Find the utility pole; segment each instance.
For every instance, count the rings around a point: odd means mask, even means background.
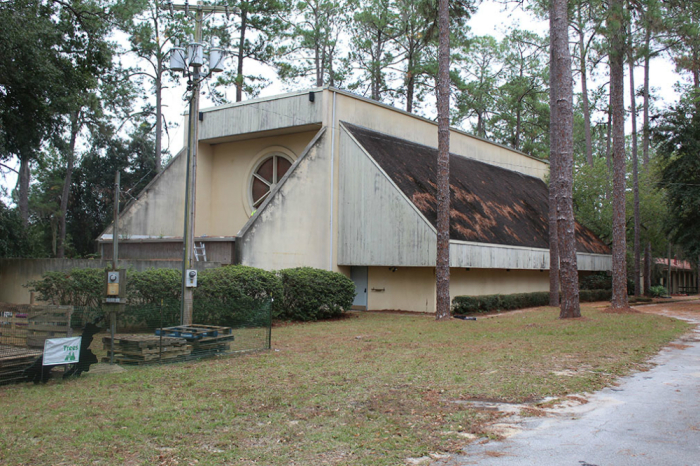
[[[162,7],[171,10],[184,11],[189,18],[189,11],[194,10],[195,30],[193,42],[188,45],[187,58],[187,64],[184,56],[180,56],[182,69],[176,69],[171,58],[171,69],[187,74],[188,68],[192,67],[192,72],[188,75],[189,107],[187,157],[183,246],[181,321],[181,325],[191,325],[193,313],[193,287],[187,286],[187,271],[192,268],[194,261],[195,218],[196,196],[196,184],[200,85],[201,81],[206,78],[214,71],[220,71],[222,56],[216,61],[214,68],[211,61],[214,48],[210,48],[210,69],[208,74],[202,75],[203,58],[202,25],[205,14],[222,13],[229,15],[229,10],[228,6],[204,5],[201,0],[191,7],[188,2],[176,5],[169,1]]]
[[[113,253],[112,270],[118,270],[118,233],[119,207],[120,185],[120,173],[118,170],[115,175],[115,180],[114,184],[115,190],[114,197],[113,220]]]

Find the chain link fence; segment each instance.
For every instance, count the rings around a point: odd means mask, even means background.
[[[26,370],[33,365],[40,370],[44,342],[47,338],[80,337],[90,346],[81,348],[80,363],[54,369],[54,373],[79,374],[88,370],[90,362],[110,363],[125,366],[169,363],[269,349],[271,344],[272,304],[270,299],[257,299],[241,296],[224,302],[200,300],[194,302],[193,325],[186,326],[180,325],[180,301],[152,304],[104,305],[96,307],[8,305],[0,303],[0,384],[30,380]],[[43,375],[32,379],[43,380]]]

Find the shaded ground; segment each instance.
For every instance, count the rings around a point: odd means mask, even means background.
[[[672,343],[651,360],[654,368],[622,379],[615,385],[592,394],[569,396],[533,406],[493,404],[489,407],[509,415],[487,429],[497,441],[474,442],[463,450],[461,454],[432,461],[433,465],[458,466],[477,464],[481,466],[532,465],[585,465],[592,466],[615,465],[700,465],[700,329],[696,326],[694,330]],[[700,301],[696,300],[641,306],[636,308],[642,313],[652,313],[685,320],[700,325]]]

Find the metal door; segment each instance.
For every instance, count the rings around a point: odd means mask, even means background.
[[[351,267],[351,278],[355,284],[356,294],[353,305],[367,309],[367,297],[368,275],[368,267]]]

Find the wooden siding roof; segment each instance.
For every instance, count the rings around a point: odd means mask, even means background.
[[[548,223],[548,186],[540,179],[450,153],[451,222],[449,239],[474,242],[549,249]],[[435,228],[437,223],[436,199],[437,185],[437,149],[417,144],[344,122],[347,129]],[[610,249],[588,229],[576,223],[577,248],[578,252],[610,254]]]

